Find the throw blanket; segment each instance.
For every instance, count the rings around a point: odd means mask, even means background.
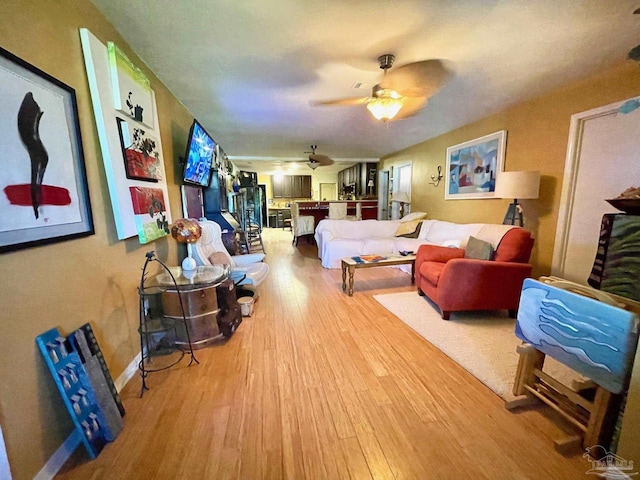
[[[495,251],[503,238],[503,237],[507,232],[515,227],[512,225],[484,224],[480,229],[476,237],[490,243]]]

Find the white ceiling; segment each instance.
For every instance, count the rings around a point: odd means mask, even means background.
[[[318,144],[318,153],[352,161],[376,159],[451,130],[625,59],[628,51],[640,42],[640,15],[632,15],[640,0],[201,0],[92,0],[149,67],[220,143],[236,165],[258,171],[274,169],[274,159],[287,160],[303,159],[310,144]],[[311,106],[313,101],[345,97],[364,97],[383,75],[375,58],[384,53],[396,54],[396,66],[427,59],[441,59],[454,75],[417,116],[384,124],[373,119],[364,106]],[[367,83],[368,89],[353,89],[354,82]]]

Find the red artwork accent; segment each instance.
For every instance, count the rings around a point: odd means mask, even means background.
[[[41,185],[41,196],[40,205],[66,206],[71,204],[71,199],[69,190],[65,188],[47,185]],[[31,184],[18,184],[16,185],[9,185],[4,188],[5,194],[11,205],[26,206],[33,206],[31,195]]]
[[[158,181],[158,161],[155,157],[147,155],[142,152],[127,148],[125,150],[127,174],[131,177],[140,179]]]
[[[135,214],[138,215],[145,214],[149,214],[150,209],[152,206],[153,199],[160,204],[155,206],[158,211],[165,211],[163,190],[158,188],[138,187],[130,187],[130,193]]]

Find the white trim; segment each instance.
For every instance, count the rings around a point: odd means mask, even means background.
[[[34,480],[52,480],[75,450],[81,443],[80,433],[75,429],[71,434],[47,462],[34,478]]]
[[[7,454],[1,426],[0,427],[0,478],[8,480],[11,480],[12,478],[10,467]]]
[[[74,430],[47,462],[34,478],[34,480],[52,480],[73,453],[81,444],[81,439],[77,430]],[[138,371],[138,366],[142,355],[138,353],[123,372],[114,382],[117,391],[120,392],[128,382]],[[2,468],[0,468],[0,478],[11,479],[11,476],[4,477]],[[2,467],[1,459],[0,455],[0,467]]]
[[[630,99],[572,115],[571,119],[567,151],[559,210],[551,269],[551,275],[563,277],[568,246],[569,227],[571,223],[571,217],[574,205],[575,186],[577,179],[585,124],[589,120],[613,114]]]
[[[129,381],[133,378],[135,374],[139,372],[139,364],[141,360],[141,355],[139,352],[121,374],[114,382],[117,391],[120,392]]]

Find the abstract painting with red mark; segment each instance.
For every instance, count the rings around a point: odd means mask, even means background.
[[[140,244],[145,244],[170,234],[169,225],[165,213],[166,211],[164,195],[162,189],[158,188],[144,187],[137,186],[133,187],[129,187]]]
[[[136,126],[121,118],[116,118],[118,125],[119,136],[124,160],[126,177],[129,179],[157,182],[163,178],[162,173],[162,162],[157,147],[157,141],[144,129]]]
[[[80,133],[77,123],[77,108],[73,89],[4,50],[0,50],[0,252],[46,243],[94,233],[88,194]]]

